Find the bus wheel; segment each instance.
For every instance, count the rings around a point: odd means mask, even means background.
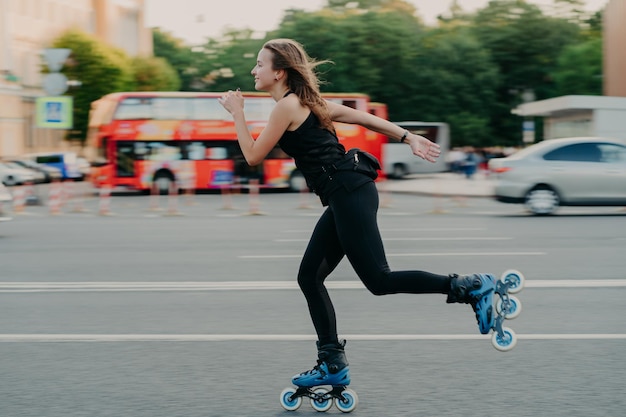
[[[306,182],[302,173],[298,170],[294,170],[291,174],[289,181],[289,186],[290,190],[299,192],[308,189]]]
[[[153,182],[157,190],[160,195],[165,195],[169,194],[172,185],[174,181],[174,179],[171,174],[164,172],[157,172],[154,177]]]

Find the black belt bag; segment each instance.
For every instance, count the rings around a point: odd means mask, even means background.
[[[328,178],[332,179],[332,174],[338,171],[355,171],[366,175],[372,179],[376,179],[378,176],[378,172],[381,168],[380,164],[377,158],[371,154],[358,148],[354,148],[349,150],[341,160],[331,165],[323,167],[324,172],[328,175]]]

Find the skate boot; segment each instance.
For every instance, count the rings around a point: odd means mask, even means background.
[[[293,377],[292,381],[298,388],[289,387],[283,390],[280,395],[281,406],[288,411],[293,411],[299,408],[305,397],[310,399],[312,407],[319,412],[324,412],[330,409],[334,403],[341,412],[348,413],[354,410],[358,403],[357,393],[347,387],[350,383],[349,369],[344,350],[345,341],[340,342],[322,345],[318,344],[318,358],[317,365],[312,369],[299,374]],[[333,386],[330,391],[322,386]]]
[[[488,334],[493,327],[495,319],[494,314],[493,300],[496,284],[496,280],[492,275],[486,274],[476,274],[460,276],[456,274],[450,275],[451,280],[450,291],[447,299],[447,303],[463,303],[470,304],[474,310],[481,334]]]
[[[292,382],[295,386],[308,388],[321,385],[346,386],[350,384],[349,368],[344,349],[345,344],[345,340],[338,343],[328,344],[320,346],[318,341],[318,358],[317,365],[312,369],[301,373],[293,377]]]

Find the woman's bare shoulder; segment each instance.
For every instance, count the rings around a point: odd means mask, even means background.
[[[302,124],[306,120],[309,115],[311,110],[300,102],[299,98],[295,94],[291,94],[286,97],[278,101],[274,110],[288,117],[290,123],[289,124],[288,130],[294,130]]]

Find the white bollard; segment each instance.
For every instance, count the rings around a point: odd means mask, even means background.
[[[98,214],[101,216],[108,216],[112,215],[111,208],[110,209],[111,203],[111,187],[108,185],[102,185],[99,192],[99,207]]]

